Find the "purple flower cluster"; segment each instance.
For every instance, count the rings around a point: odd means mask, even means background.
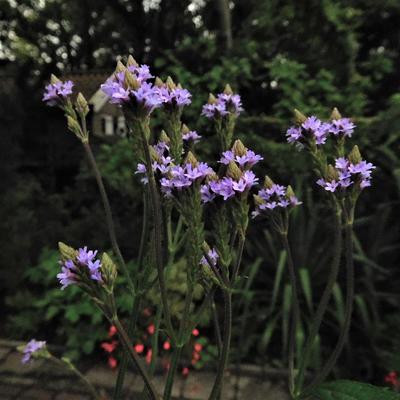
[[[114,104],[124,105],[133,101],[144,109],[147,114],[149,114],[156,108],[160,106],[163,102],[159,94],[159,88],[147,81],[153,77],[150,72],[149,67],[146,65],[137,66],[129,65],[126,70],[137,80],[138,88],[130,88],[126,83],[125,74],[126,76],[126,71],[117,72],[104,83],[101,86],[101,90],[110,98],[110,102]]]
[[[172,166],[164,177],[160,179],[161,190],[167,197],[171,196],[174,189],[178,190],[178,191],[191,186],[196,182],[200,182],[201,181],[208,176],[215,172],[207,164],[203,162],[198,162],[195,166],[190,163],[187,163],[182,166]]]
[[[202,115],[208,118],[213,118],[232,114],[238,116],[243,110],[241,99],[238,94],[231,94],[221,93],[217,95],[215,102],[208,103],[203,106],[202,111]]]
[[[354,164],[347,159],[342,157],[335,160],[335,167],[338,178],[336,179],[319,179],[316,183],[325,189],[325,190],[333,193],[340,189],[345,189],[357,183],[359,184],[359,188],[362,189],[371,186],[371,178],[372,170],[376,168],[374,165],[363,160]]]
[[[47,105],[51,106],[55,106],[62,103],[68,96],[72,94],[72,90],[74,83],[69,80],[64,82],[60,81],[54,82],[56,83],[51,83],[45,87],[45,91],[42,99]]]
[[[346,118],[337,119],[330,122],[323,122],[314,116],[310,116],[299,126],[293,126],[288,129],[286,135],[288,143],[294,143],[301,147],[302,147],[304,142],[309,138],[313,139],[317,145],[324,145],[330,133],[335,136],[341,135],[345,137],[351,137],[354,130],[355,126],[350,119]]]
[[[188,90],[178,87],[171,89],[166,86],[162,86],[157,89],[157,92],[161,102],[167,105],[177,106],[179,109],[185,106],[191,104],[191,99],[192,95]]]
[[[196,162],[195,165],[189,162],[182,165],[174,165],[174,160],[168,155],[169,147],[165,142],[160,141],[152,147],[157,155],[157,160],[152,163],[153,172],[162,174],[160,180],[161,190],[167,197],[172,196],[173,189],[180,190],[192,186],[195,182],[199,182],[210,175],[214,173],[213,169],[203,162]],[[136,174],[146,174],[147,170],[145,165],[141,163],[138,163]],[[142,183],[147,184],[148,182],[147,175],[140,179]]]
[[[211,266],[215,267],[217,264],[217,263],[219,256],[215,248],[211,249],[210,249],[207,254],[209,258],[213,265]],[[211,267],[209,264],[209,263],[205,256],[203,256],[200,261],[200,263],[201,265]]]
[[[200,141],[201,137],[196,131],[188,131],[188,132],[182,135],[182,139],[186,142],[192,142],[196,144],[197,143]]]
[[[258,182],[258,179],[252,171],[244,171],[241,177],[237,180],[226,176],[220,179],[210,180],[208,183],[201,186],[201,195],[203,203],[207,203],[213,200],[218,196],[221,196],[223,199],[225,201],[232,197],[237,193],[242,193],[248,190]]]
[[[263,211],[271,211],[277,208],[291,208],[302,204],[293,193],[292,191],[289,192],[287,187],[277,184],[273,184],[269,187],[260,189],[257,195],[256,207],[255,210],[252,214],[253,218],[259,215]]]
[[[23,356],[21,361],[24,365],[32,360],[32,355],[37,352],[44,348],[46,345],[46,341],[38,341],[34,339],[31,339],[26,345],[22,351],[23,352]]]
[[[235,155],[233,150],[229,150],[224,152],[219,162],[220,163],[227,165],[232,161],[236,162],[241,168],[250,168],[263,159],[263,157],[257,154],[251,150],[246,149],[245,154],[241,155]]]
[[[62,286],[61,288],[62,290],[72,284],[75,284],[81,280],[81,276],[86,273],[92,280],[102,282],[101,269],[101,264],[100,260],[96,259],[97,251],[88,250],[86,246],[84,248],[80,248],[77,255],[75,260],[67,260],[61,263],[61,273],[57,274],[57,278],[58,278]]]

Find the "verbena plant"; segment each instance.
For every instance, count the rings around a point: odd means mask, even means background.
[[[197,160],[194,150],[201,137],[182,122],[183,109],[191,103],[191,94],[168,77],[165,82],[152,76],[148,66],[139,64],[130,56],[126,65],[119,61],[115,72],[101,87],[111,103],[119,105],[128,124],[134,157],[140,160],[136,171],[143,184],[144,221],[135,272],[132,276],[119,247],[108,197],[90,143],[86,120],[90,108],[81,93],[73,100],[72,95],[73,81],[62,82],[53,75],[42,99],[49,105],[61,108],[66,116],[68,127],[82,143],[99,188],[115,260],[105,253],[100,257],[97,250],[75,249],[63,243],[59,244],[61,272],[57,275],[63,290],[74,284],[86,293],[115,329],[125,350],[119,371],[114,394],[115,399],[120,399],[128,361],[132,364],[144,381],[144,395],[151,399],[170,399],[182,352],[204,312],[215,309],[215,298],[222,298],[224,310],[221,337],[218,341],[218,364],[209,400],[222,398],[224,372],[228,366],[232,327],[232,297],[243,295],[240,286],[241,264],[250,218],[264,219],[280,238],[279,249],[283,248],[286,255],[287,272],[290,278],[290,317],[286,326],[288,378],[288,387],[292,398],[334,398],[336,392],[343,395],[355,393],[355,398],[395,398],[393,394],[368,385],[346,381],[324,384],[344,347],[351,322],[354,296],[353,227],[355,207],[360,194],[370,184],[373,165],[363,160],[357,145],[347,154],[346,139],[352,135],[355,125],[334,109],[329,121],[323,122],[314,116],[306,117],[300,111],[295,112],[296,125],[287,130],[287,141],[301,150],[307,151],[314,163],[316,182],[324,192],[334,223],[330,260],[331,265],[325,288],[309,327],[305,342],[295,341],[302,315],[299,305],[301,281],[288,236],[291,209],[301,205],[291,187],[277,184],[265,175],[262,186],[251,168],[263,158],[234,138],[235,123],[242,110],[240,95],[233,93],[229,85],[216,97],[211,94],[201,114],[213,122],[219,145],[220,159],[209,164]],[[168,338],[172,353],[163,393],[159,393],[152,380],[153,368],[148,369],[134,349],[132,340],[142,306],[142,296],[155,284],[160,292],[155,333],[163,332]],[[343,253],[345,262],[346,286],[344,318],[335,348],[316,373],[308,379],[307,372],[317,337],[338,277]],[[167,276],[176,257],[183,258],[186,278],[185,302],[181,314],[172,313]],[[132,300],[131,314],[127,328],[120,322],[114,294],[117,271],[125,275],[126,289]],[[66,366],[82,377],[68,359],[58,359],[49,353],[45,343],[32,340],[23,350],[25,363],[33,357],[44,357]],[[162,111],[165,126],[162,132],[153,132],[151,121],[156,110]],[[157,356],[155,351],[150,358],[153,367]],[[89,388],[94,397],[99,398],[94,388]],[[222,296],[214,297],[218,291]]]

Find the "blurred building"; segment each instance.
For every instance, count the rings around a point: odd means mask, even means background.
[[[67,74],[62,77],[62,80],[71,80],[75,83],[74,90],[74,94],[82,93],[88,101],[91,111],[88,117],[89,128],[92,134],[98,137],[125,137],[127,133],[127,127],[124,115],[119,107],[108,102],[108,97],[100,89],[100,85],[106,81],[110,74],[102,72],[82,72],[80,73]]]

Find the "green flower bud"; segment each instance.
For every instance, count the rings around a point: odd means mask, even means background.
[[[110,257],[109,257],[107,253],[103,253],[101,261],[101,269],[102,277],[106,286],[112,289],[114,283],[117,276],[117,268],[116,266]]]
[[[211,93],[209,93],[208,102],[208,104],[215,104],[217,101],[216,97]]]
[[[305,122],[305,121],[307,118],[305,115],[298,110],[296,109],[294,109],[294,116],[296,123],[300,125]]]
[[[339,175],[337,170],[332,166],[334,165],[329,164],[327,170],[327,175],[326,177],[328,181],[336,181],[339,179]]]
[[[160,141],[165,142],[167,144],[171,143],[170,142],[170,139],[166,132],[163,130],[162,129],[160,136]]]
[[[176,89],[176,85],[173,80],[170,76],[168,76],[166,81],[166,85],[169,90],[171,90]]]
[[[233,91],[230,85],[228,84],[227,83],[224,89],[223,93],[229,95],[233,95]]]
[[[158,77],[156,77],[155,80],[154,85],[159,88],[163,87],[164,85],[163,81]]]
[[[206,179],[206,183],[209,183],[211,181],[217,181],[219,179],[218,175],[214,172],[213,172],[208,175],[207,175]]]
[[[235,156],[244,156],[247,152],[248,149],[247,149],[241,141],[239,139],[235,141],[233,145],[232,150]]]
[[[75,259],[77,255],[77,251],[71,247],[67,245],[62,242],[59,242],[58,245],[59,251],[63,260],[73,260]]]
[[[117,65],[115,71],[117,73],[121,72],[125,72],[126,70],[126,68],[124,64],[119,60],[118,59]]]
[[[260,206],[264,204],[265,202],[261,197],[257,195],[253,195],[254,202],[256,206]]]
[[[348,160],[353,164],[357,164],[362,161],[362,157],[358,147],[356,144],[351,151],[348,156]]]
[[[83,135],[82,134],[81,128],[79,124],[75,119],[68,115],[67,118],[67,123],[69,130],[73,132],[78,138],[82,139]]]
[[[185,161],[185,163],[189,163],[190,164],[194,167],[196,167],[198,165],[198,161],[197,160],[193,153],[190,150],[187,154]]]
[[[158,154],[155,149],[151,146],[148,147],[149,149],[150,156],[153,162],[154,161],[160,162],[160,159]]]
[[[334,107],[331,114],[330,119],[333,120],[338,120],[342,118],[342,116],[339,111],[336,107]]]
[[[242,172],[235,162],[231,161],[230,161],[228,165],[227,172],[227,176],[228,176],[237,181],[239,181],[242,176]]]
[[[89,112],[89,107],[87,102],[85,98],[81,92],[80,92],[77,97],[76,104],[76,108],[78,113],[82,115],[84,118]]]
[[[128,70],[126,70],[125,73],[124,83],[126,87],[131,89],[136,90],[140,88],[140,84],[134,75]]]
[[[51,84],[55,84],[59,82],[60,82],[60,78],[59,80],[58,77],[53,74],[51,74],[50,81]]]
[[[134,58],[130,55],[129,56],[127,62],[127,66],[129,66],[138,67],[139,65]]]
[[[264,185],[263,185],[265,189],[271,189],[274,184],[274,183],[270,177],[266,175],[264,179]]]
[[[291,186],[289,185],[287,188],[286,192],[286,196],[288,199],[292,199],[290,198],[295,197],[295,194]]]

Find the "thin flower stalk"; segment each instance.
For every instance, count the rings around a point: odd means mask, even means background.
[[[330,272],[326,286],[319,303],[314,317],[311,323],[310,329],[299,366],[298,371],[295,388],[295,393],[299,394],[303,385],[305,373],[313,350],[313,346],[324,316],[328,307],[329,300],[332,294],[334,286],[336,282],[339,270],[342,250],[342,213],[339,207],[335,206],[336,211],[334,217],[334,249],[333,256],[330,268]]]

